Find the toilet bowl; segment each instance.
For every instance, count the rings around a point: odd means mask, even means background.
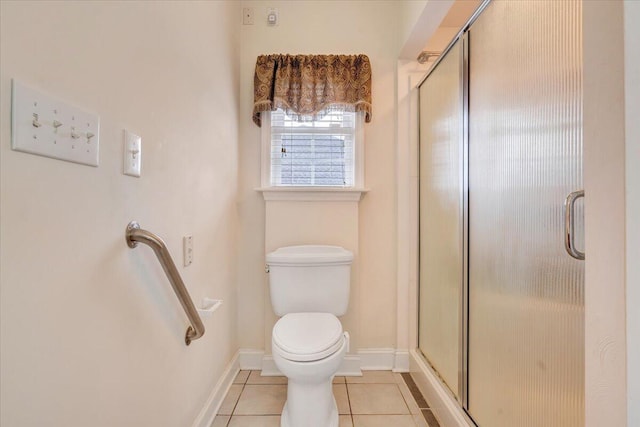
[[[274,363],[288,379],[287,399],[281,418],[281,427],[338,427],[338,412],[333,392],[332,381],[349,348],[349,334],[343,331],[339,317],[347,313],[350,289],[350,271],[354,253],[338,246],[312,245],[283,247],[267,254],[266,259],[272,306],[276,315],[281,316],[272,329],[272,351]]]
[[[281,427],[337,427],[339,418],[332,386],[333,379],[343,360],[349,346],[349,334],[343,331],[341,323],[332,313],[291,313],[282,317],[273,328],[272,339],[272,351],[275,364],[288,379],[287,399],[282,414]]]

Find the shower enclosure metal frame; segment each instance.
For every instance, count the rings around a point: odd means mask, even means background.
[[[468,345],[469,309],[468,305],[469,289],[468,270],[469,262],[468,239],[468,200],[469,179],[468,175],[469,161],[468,157],[469,141],[469,47],[470,43],[468,29],[492,0],[484,0],[440,55],[417,85],[418,89],[427,80],[446,56],[457,43],[461,43],[461,68],[460,72],[461,90],[461,95],[460,99],[462,110],[460,163],[461,167],[460,212],[463,234],[460,244],[462,258],[459,342],[459,364],[457,397],[465,411],[468,406]],[[420,158],[420,143],[418,143],[418,158]],[[419,350],[425,360],[429,363],[425,355]],[[418,246],[418,260],[420,256],[420,246]],[[420,233],[420,227],[418,223],[418,233]],[[421,94],[418,90],[418,99]],[[420,316],[420,311],[418,311],[418,319]],[[420,338],[416,337],[416,343]],[[420,269],[420,262],[417,267]]]
[[[470,336],[469,329],[470,323],[469,300],[470,286],[469,205],[469,161],[470,149],[469,145],[470,133],[469,115],[470,107],[469,99],[470,63],[470,28],[492,1],[484,0],[468,21],[461,29],[437,60],[429,69],[425,76],[418,84],[419,89],[436,70],[441,63],[457,43],[461,44],[460,91],[462,114],[459,163],[461,167],[460,176],[460,214],[462,233],[462,238],[460,242],[460,252],[462,256],[462,263],[460,297],[458,362],[459,362],[457,390],[451,390],[470,420],[475,423],[469,410],[469,364]],[[568,196],[564,206],[564,243],[567,253],[572,257],[579,260],[584,260],[584,254],[575,248],[575,236],[574,229],[575,217],[574,206],[577,198],[584,197],[584,191],[575,191]],[[418,310],[418,328],[417,333],[418,351],[426,362],[433,366],[426,355],[420,347],[420,318],[423,314]],[[421,244],[418,244],[418,293],[422,292],[421,279]],[[420,129],[418,146],[419,170],[419,176],[422,177],[421,133]],[[420,188],[422,178],[418,178],[418,192],[422,198],[422,192]],[[418,220],[418,232],[421,237],[421,220]],[[418,102],[421,107],[420,91],[418,91]],[[420,210],[423,206],[419,202]],[[434,367],[434,372],[439,373]]]

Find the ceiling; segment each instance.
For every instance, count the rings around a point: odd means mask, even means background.
[[[426,44],[423,50],[427,51],[442,52],[456,35],[473,14],[474,12],[482,2],[482,0],[456,0],[440,24],[438,28],[430,38]]]

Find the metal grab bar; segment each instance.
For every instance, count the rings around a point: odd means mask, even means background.
[[[186,345],[190,345],[191,341],[199,338],[203,336],[205,331],[204,326],[188,292],[180,275],[163,240],[158,236],[146,230],[140,229],[139,225],[136,221],[132,221],[127,225],[126,232],[126,242],[130,248],[135,248],[139,242],[151,247],[155,253],[173,288],[173,289],[185,312],[189,320],[190,324],[186,331],[185,338]]]
[[[581,190],[570,193],[567,197],[564,204],[565,214],[565,229],[564,242],[567,253],[574,258],[580,260],[585,260],[585,254],[577,249],[575,246],[575,215],[574,211],[575,203],[578,198],[584,197],[584,190]]]

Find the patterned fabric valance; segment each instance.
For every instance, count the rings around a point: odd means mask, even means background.
[[[254,98],[253,121],[261,127],[260,113],[264,111],[273,111],[279,108],[300,120],[310,119],[325,110],[361,111],[365,112],[365,121],[370,123],[372,110],[371,91],[371,67],[367,55],[297,55],[275,54],[273,55],[262,55],[257,58],[254,80]]]

